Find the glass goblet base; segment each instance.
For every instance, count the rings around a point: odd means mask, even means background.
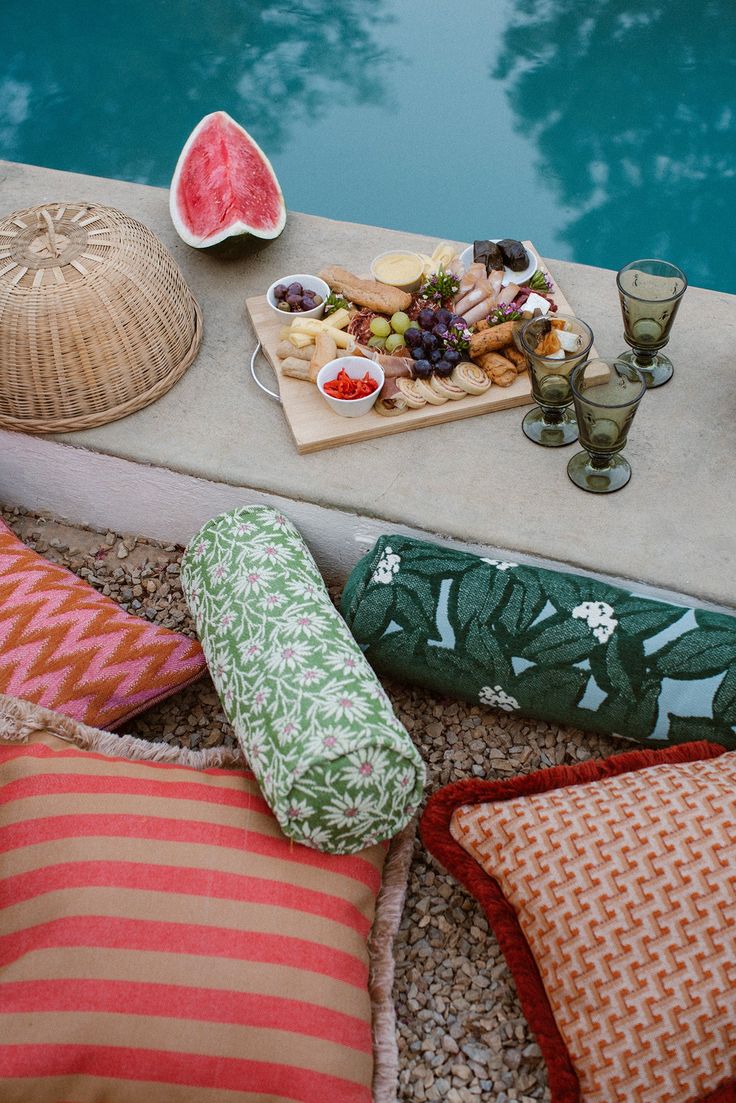
[[[666,384],[672,377],[674,370],[672,362],[660,352],[645,360],[640,359],[635,350],[630,349],[621,354],[617,358],[637,368],[641,373],[649,390]]]
[[[537,406],[527,413],[522,422],[522,429],[527,438],[537,444],[547,447],[562,447],[573,443],[578,440],[578,427],[574,412],[570,407],[559,409],[545,409]]]
[[[602,494],[615,492],[626,486],[631,477],[631,468],[628,462],[620,453],[603,460],[593,457],[586,451],[581,451],[572,457],[567,466],[567,473],[573,483],[580,488],[588,492]]]

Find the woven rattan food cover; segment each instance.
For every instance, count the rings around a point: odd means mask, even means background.
[[[162,396],[183,374],[196,356],[203,335],[200,309],[171,255],[148,228],[117,209],[81,201],[47,204],[15,212],[0,221],[0,427],[39,433],[87,429],[125,416]]]

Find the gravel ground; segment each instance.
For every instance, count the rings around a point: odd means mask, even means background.
[[[406,906],[396,946],[396,998],[401,1064],[399,1096],[403,1103],[443,1100],[447,1103],[501,1103],[549,1100],[544,1065],[522,1013],[508,968],[477,904],[428,857],[417,840]],[[398,714],[420,748],[428,767],[428,790],[470,776],[503,778],[549,766],[604,756],[622,748],[613,740],[462,703],[384,681]],[[1,514],[24,541],[51,560],[67,566],[131,612],[190,635],[194,634],[179,582],[179,548],[110,533],[95,533],[8,508]],[[210,680],[205,678],[133,721],[125,730],[135,735],[192,748],[233,745],[234,739]]]

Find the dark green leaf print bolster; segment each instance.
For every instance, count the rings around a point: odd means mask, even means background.
[[[342,614],[375,670],[441,693],[542,719],[657,744],[705,738],[736,748],[736,617],[665,602],[585,577],[472,555],[401,536],[384,536],[352,572],[343,593]]]

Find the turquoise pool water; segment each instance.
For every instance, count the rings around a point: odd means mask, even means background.
[[[736,293],[734,246],[736,235],[736,4],[731,0],[596,0],[306,0],[290,5],[264,0],[77,0],[64,6],[50,0],[2,0],[0,7],[0,157],[166,186],[187,133],[204,113],[224,107],[254,134],[274,163],[291,209],[455,238],[529,236],[546,255],[614,268],[636,257],[658,255],[682,265],[693,283]]]

